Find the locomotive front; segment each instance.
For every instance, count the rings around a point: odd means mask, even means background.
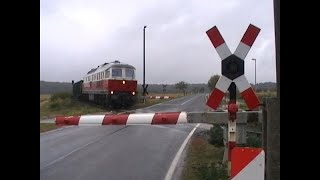
[[[133,66],[125,64],[113,64],[110,69],[111,74],[111,78],[106,81],[105,89],[107,90],[109,100],[113,106],[117,107],[121,106],[126,107],[130,106],[136,101],[137,95],[136,96],[137,90],[137,82],[135,79],[135,69]]]
[[[88,98],[87,99],[101,105],[106,106],[111,106],[115,108],[128,107],[132,105],[136,102],[137,98],[137,82],[135,78],[135,68],[128,64],[120,63],[119,61],[115,61],[110,63],[106,63],[94,69],[90,70],[84,78],[83,88],[83,92]]]

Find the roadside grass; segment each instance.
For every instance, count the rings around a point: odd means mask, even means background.
[[[96,106],[82,102],[80,102],[71,98],[71,94],[65,93],[58,93],[58,94],[51,95],[49,100],[40,105],[40,118],[52,118],[59,115],[64,116],[75,115],[79,115],[92,113],[101,112],[105,111],[105,110]]]
[[[146,101],[147,102],[143,103],[141,94],[138,98],[139,99],[141,100],[139,101],[131,107],[127,109],[131,110],[143,108],[151,106],[157,104],[172,100],[178,98],[183,97],[183,93],[149,93],[146,97]],[[148,98],[151,96],[169,96],[173,98],[165,99],[152,99]]]
[[[44,95],[40,95],[40,109],[41,107],[41,106],[50,100],[51,95],[50,94],[46,94]]]
[[[184,168],[181,175],[181,180],[228,180],[227,169],[227,163],[222,163],[224,151],[224,147],[218,147],[209,143],[207,138],[203,136],[193,136],[190,141],[187,151],[187,157],[185,163]]]
[[[181,180],[225,180],[229,179],[228,175],[227,166],[227,162],[223,163],[224,150],[223,135],[223,130],[221,126],[215,125],[207,131],[202,131],[195,133],[189,142],[186,154],[186,159],[184,163],[184,168],[181,175]],[[243,146],[248,147],[262,148],[262,137],[254,133],[250,133],[247,137],[247,143]],[[250,122],[250,129],[254,131],[261,131],[261,123],[258,123],[257,118],[253,116],[249,118]]]
[[[45,101],[49,100],[51,95],[49,94],[40,94],[40,103]]]
[[[59,128],[59,126],[58,126],[53,123],[40,123],[40,133],[45,132]]]

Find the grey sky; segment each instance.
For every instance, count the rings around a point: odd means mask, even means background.
[[[221,74],[221,60],[206,34],[207,30],[216,25],[224,38],[232,53],[234,52],[245,31],[250,23],[262,29],[245,60],[245,74],[250,83],[254,83],[254,62],[252,58],[257,58],[257,82],[276,81],[273,7],[273,1],[267,0],[129,0],[40,0],[41,5],[40,14],[40,80],[65,82],[76,81],[80,80],[87,71],[103,63],[117,60],[136,66],[138,82],[142,84],[143,72],[143,26],[147,24],[146,33],[146,83],[175,83],[182,80],[191,83],[206,83],[212,74]]]

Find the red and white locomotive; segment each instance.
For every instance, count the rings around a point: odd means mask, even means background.
[[[137,98],[137,81],[135,78],[135,68],[131,65],[122,63],[118,61],[108,63],[104,63],[96,68],[91,69],[83,78],[83,80],[73,84],[73,95],[78,98],[82,100],[88,100],[100,105],[107,107],[111,106],[115,108],[128,107],[132,105],[136,102]]]

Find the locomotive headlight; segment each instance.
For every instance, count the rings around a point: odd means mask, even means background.
[[[113,94],[113,91],[109,92],[112,94]]]
[[[125,84],[125,81],[122,81],[123,84]]]
[[[132,95],[135,95],[135,92],[132,92]]]

